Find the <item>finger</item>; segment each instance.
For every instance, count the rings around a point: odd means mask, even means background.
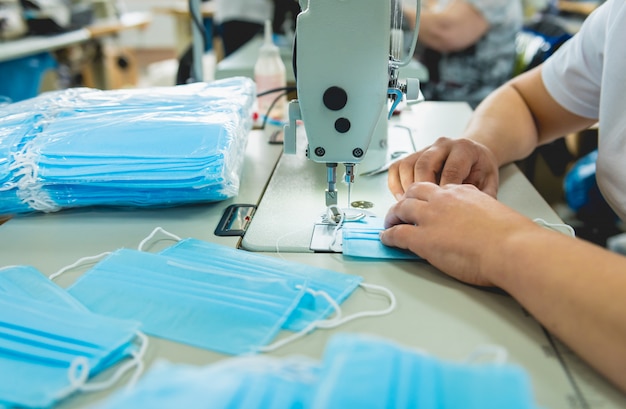
[[[398,202],[398,203],[392,206],[387,213],[384,220],[384,227],[387,228],[397,225],[408,223],[401,218],[398,213],[398,206],[400,206],[402,202]]]
[[[407,189],[415,182],[426,181],[436,183],[438,170],[424,171],[416,171],[416,166],[429,167],[426,163],[419,165],[415,165],[422,160],[422,157],[428,150],[422,151],[413,154],[391,165],[388,171],[388,185],[391,192],[397,200],[401,200]],[[436,169],[441,165],[436,164],[431,168]],[[444,159],[438,159],[438,163],[443,163]],[[430,160],[427,154],[426,161]],[[425,176],[418,176],[420,175],[427,175]]]
[[[416,182],[410,186],[405,193],[405,199],[416,199],[422,201],[429,201],[432,195],[439,190],[441,190],[441,187],[435,183],[431,182]]]
[[[483,175],[482,180],[476,182],[469,180],[468,182],[478,187],[480,190],[494,198],[497,198],[497,192],[499,185],[499,176],[497,171],[486,174],[486,176]]]
[[[401,200],[404,193],[404,189],[401,181],[399,169],[401,160],[391,165],[388,171],[388,186],[390,191],[397,200]]]
[[[419,223],[419,216],[423,209],[427,204],[426,202],[415,198],[405,198],[400,201],[391,207],[385,217],[384,224],[385,228],[401,224],[409,224],[414,225]],[[413,194],[414,188],[413,187],[406,193]]]
[[[412,170],[413,174],[413,182],[418,182],[422,181],[426,182],[439,183],[440,176],[442,169],[447,161],[450,150],[450,145],[447,140],[447,138],[440,138],[437,143],[422,153],[422,154],[415,163]],[[404,185],[406,189],[409,185]]]
[[[433,148],[429,148],[424,151],[417,152],[403,160],[398,162],[398,176],[402,191],[405,192],[413,183],[421,181],[435,181],[434,176],[430,176],[428,172],[419,171],[419,167],[424,165],[424,161],[429,161],[429,150]]]
[[[450,151],[446,161],[443,165],[439,185],[454,184],[461,184],[465,182],[468,177],[472,172],[474,167],[478,161],[478,152],[468,143],[464,141],[459,141],[451,151]]]
[[[472,185],[476,187],[480,190],[497,199],[497,192],[499,184],[499,175],[497,167],[483,160],[474,164],[469,174],[462,183]]]
[[[413,244],[419,232],[418,227],[413,225],[402,224],[404,225],[397,225],[385,230],[380,233],[380,239],[383,244],[387,246],[408,250],[413,251],[412,248],[415,247]]]

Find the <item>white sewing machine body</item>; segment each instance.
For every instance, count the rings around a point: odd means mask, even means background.
[[[373,132],[381,116],[381,111],[386,111],[390,38],[390,5],[388,1],[374,0],[311,0],[305,5],[297,20],[295,64],[298,100],[292,101],[289,108],[290,124],[285,131],[285,153],[295,153],[295,119],[302,119],[306,131],[308,143],[308,158],[319,163],[359,163],[367,152]]]
[[[348,184],[348,198],[355,173],[355,166],[363,162],[366,172],[382,166],[389,158],[387,148],[388,108],[388,95],[395,103],[403,99],[403,93],[419,95],[419,81],[407,81],[407,85],[398,83],[399,56],[392,55],[392,33],[399,30],[392,30],[392,0],[301,0],[301,12],[297,19],[294,49],[294,68],[298,98],[289,103],[289,121],[284,130],[284,153],[294,154],[298,151],[296,133],[299,119],[303,122],[307,143],[306,156],[314,162],[327,164],[326,206],[338,204],[336,185],[337,164],[343,163],[346,169],[344,181]]]

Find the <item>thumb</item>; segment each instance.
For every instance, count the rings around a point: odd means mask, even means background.
[[[396,225],[389,228],[380,232],[379,236],[382,243],[387,246],[399,248],[404,249],[408,249],[409,240],[411,236],[411,231],[415,226],[407,224],[399,224],[401,225]]]

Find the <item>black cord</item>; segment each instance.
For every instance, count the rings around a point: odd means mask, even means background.
[[[257,97],[259,97],[274,93],[280,92],[280,94],[273,100],[268,109],[265,116],[264,115],[263,121],[261,127],[262,130],[265,129],[266,123],[271,111],[280,98],[287,95],[291,92],[296,90],[297,88],[293,86],[289,86],[285,87],[282,87],[270,89],[263,92],[257,94]]]
[[[292,86],[287,86],[289,87],[282,87],[270,89],[265,91],[258,94],[257,93],[257,97],[263,96],[274,93],[284,91],[284,94],[288,94],[288,93],[296,90],[296,87]]]
[[[261,130],[264,130],[269,116],[274,106],[280,98],[287,95],[290,91],[290,88],[296,89],[294,88],[296,87],[287,87],[283,88],[279,88],[267,91],[259,94],[259,96],[262,96],[270,93],[270,91],[275,92],[277,92],[283,90],[272,102],[268,108],[267,112],[263,119],[262,125],[261,126]]]

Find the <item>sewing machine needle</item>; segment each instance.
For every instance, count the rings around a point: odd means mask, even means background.
[[[348,206],[346,207],[350,208],[351,200],[351,189],[352,185],[354,182],[354,167],[355,165],[351,163],[346,163],[345,166],[346,169],[345,180],[348,186]]]

